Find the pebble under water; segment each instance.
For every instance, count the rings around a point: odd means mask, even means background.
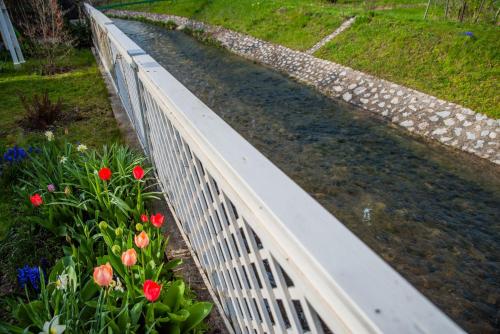
[[[500,331],[500,168],[488,162],[418,139],[367,112],[328,98],[284,75],[236,56],[218,47],[203,44],[183,33],[144,23],[117,19],[114,23],[205,103],[334,215],[418,289],[467,331],[475,333],[491,333]]]

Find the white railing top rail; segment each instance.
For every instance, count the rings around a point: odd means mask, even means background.
[[[112,25],[104,15],[87,4],[87,12],[107,30],[109,37],[126,54],[130,55],[138,70],[138,75],[146,90],[165,106],[169,117],[176,128],[244,216],[254,217],[251,226],[297,285],[307,294],[307,299],[333,332],[372,333],[458,333],[463,331],[370,249],[332,215],[242,137],[152,58],[118,29]]]

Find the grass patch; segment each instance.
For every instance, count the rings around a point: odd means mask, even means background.
[[[85,142],[87,145],[99,147],[106,143],[120,140],[120,136],[108,98],[108,93],[92,54],[89,50],[76,50],[64,63],[74,69],[69,72],[52,76],[42,76],[37,73],[39,66],[39,60],[30,60],[19,69],[15,69],[10,62],[0,62],[0,98],[2,105],[0,112],[0,147],[17,144],[21,145],[41,137],[42,133],[28,132],[20,128],[20,122],[25,115],[19,96],[19,92],[30,98],[33,94],[40,94],[47,90],[51,99],[55,100],[61,96],[64,104],[63,113],[77,113],[76,120],[63,128],[56,128],[56,135],[61,134],[67,129],[69,140]]]

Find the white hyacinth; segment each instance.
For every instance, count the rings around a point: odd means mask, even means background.
[[[44,323],[43,327],[43,331],[38,334],[61,334],[65,331],[66,327],[66,325],[60,325],[59,322],[59,315],[57,315],[51,320]]]
[[[45,134],[46,137],[49,142],[54,140],[54,133],[51,131],[46,131]]]
[[[86,145],[82,144],[79,144],[77,147],[77,151],[80,152],[84,152],[88,149]]]

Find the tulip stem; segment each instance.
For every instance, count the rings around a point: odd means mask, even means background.
[[[145,269],[146,267],[144,259],[144,248],[141,248],[142,266],[143,264],[143,280],[145,280],[146,274],[146,269]]]
[[[135,298],[135,290],[134,275],[133,270],[131,265],[129,268],[130,269],[132,284],[132,293],[131,291],[132,298]]]
[[[107,198],[107,208],[109,209],[111,205],[110,204],[110,200],[108,188],[107,183],[107,181],[104,181],[104,188]]]
[[[137,210],[139,214],[142,212],[141,203],[142,203],[141,196],[140,180],[138,180],[137,185],[138,190],[137,191]]]

